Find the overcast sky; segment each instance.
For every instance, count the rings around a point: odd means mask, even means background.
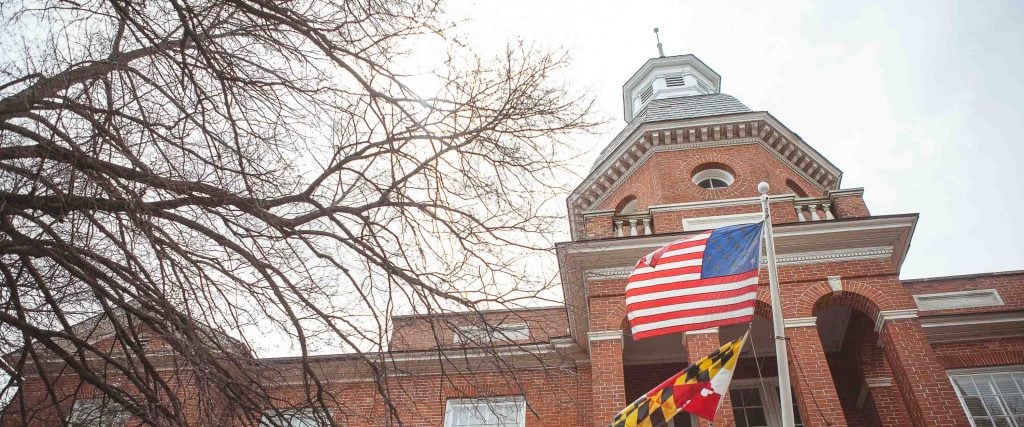
[[[802,3],[700,1],[655,2],[522,0],[513,2],[457,1],[448,4],[450,16],[461,21],[456,31],[477,50],[496,49],[517,38],[571,51],[571,84],[594,95],[600,114],[613,120],[600,133],[579,140],[588,164],[622,127],[621,85],[647,59],[657,55],[652,28],[659,27],[666,55],[693,53],[722,75],[722,89],[753,109],[769,111],[844,171],[842,187],[864,187],[867,204],[873,214],[920,213],[920,220],[901,277],[910,278],[1024,269],[1024,228],[1018,219],[1024,212],[1024,193],[1020,163],[1024,158],[1024,76],[1024,1],[877,3],[839,1]]]

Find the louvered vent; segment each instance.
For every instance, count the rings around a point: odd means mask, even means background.
[[[648,86],[640,95],[640,99],[641,103],[647,102],[653,94],[653,86]]]
[[[685,84],[684,76],[680,74],[678,75],[670,75],[665,78],[667,88],[668,87],[675,87],[684,86]]]

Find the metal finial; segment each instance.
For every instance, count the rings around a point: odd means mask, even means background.
[[[654,27],[654,32],[656,36],[658,52],[659,52],[659,57],[665,57],[662,44],[660,41],[659,30],[657,27]]]

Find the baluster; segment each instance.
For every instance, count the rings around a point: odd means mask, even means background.
[[[815,204],[810,204],[809,207],[811,219],[811,221],[818,221],[821,219],[817,212],[817,205]]]
[[[795,207],[797,218],[799,222],[804,222],[807,220],[806,219],[803,213],[803,206],[801,205],[795,205]]]
[[[634,218],[633,220],[629,220],[630,228],[630,236],[636,236],[638,235],[637,231],[637,222]]]
[[[826,221],[827,220],[831,220],[835,219],[831,210],[831,204],[830,202],[827,202],[823,203],[823,208]]]
[[[613,219],[613,224],[615,235],[615,237],[623,237],[623,223],[618,220]]]
[[[644,225],[644,233],[645,235],[649,235],[653,234],[652,230],[652,226],[653,218],[646,218],[642,220]]]

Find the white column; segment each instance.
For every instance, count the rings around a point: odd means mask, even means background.
[[[835,219],[832,213],[831,208],[831,203],[829,202],[825,202],[827,203],[823,203],[823,209],[826,221],[827,220],[831,220]]]
[[[630,230],[630,236],[636,236],[638,235],[637,224],[637,220],[633,219],[629,220]]]

